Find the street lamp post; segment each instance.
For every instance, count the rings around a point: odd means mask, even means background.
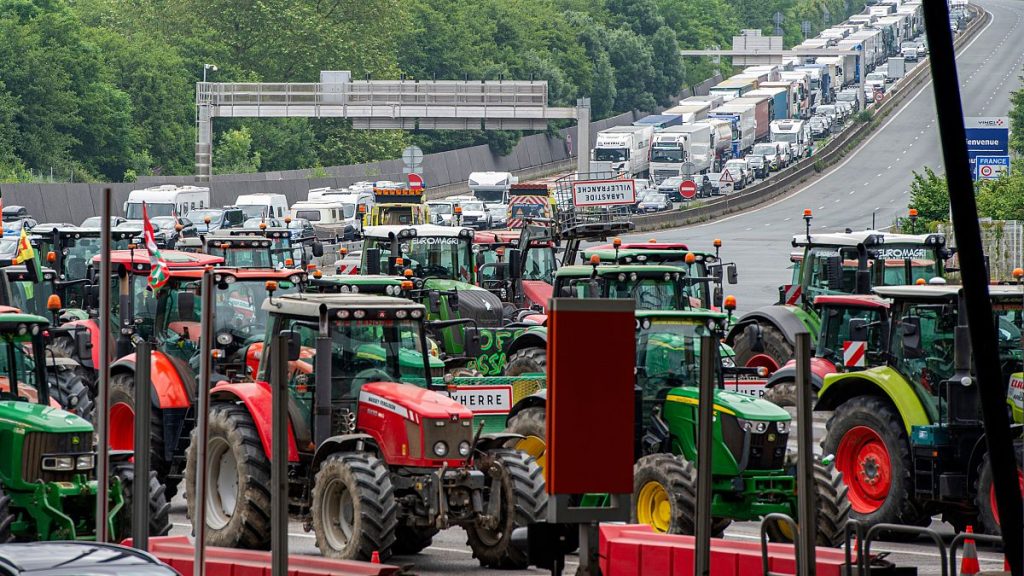
[[[210,64],[203,64],[203,82],[206,83],[207,81],[207,70],[215,72],[219,69],[216,65]]]

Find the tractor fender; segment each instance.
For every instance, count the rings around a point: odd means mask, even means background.
[[[273,456],[272,445],[272,413],[273,403],[271,389],[265,382],[244,382],[238,383],[220,382],[210,391],[211,401],[238,402],[245,406],[253,420],[258,432],[264,452],[269,458]],[[298,462],[298,451],[292,424],[289,417],[288,434],[288,462]]]
[[[531,327],[514,339],[508,346],[505,355],[510,356],[520,350],[525,348],[536,347],[546,348],[547,344],[547,330],[543,327]]]
[[[802,331],[811,332],[812,338],[816,340],[816,330],[812,330],[801,318],[802,309],[796,306],[784,305],[773,305],[759,308],[747,313],[736,322],[730,330],[726,340],[729,345],[734,345],[736,336],[744,330],[747,325],[754,323],[768,324],[777,328],[791,345],[795,345],[795,334]]]
[[[100,332],[98,324],[94,321],[90,319],[85,319],[65,323],[60,326],[62,330],[73,334],[74,330],[85,329],[89,335],[91,356],[93,367],[98,369],[100,365]]]
[[[524,409],[532,407],[546,407],[546,402],[547,388],[537,391],[537,392],[519,400],[511,409],[506,418],[509,419],[516,415]]]
[[[315,475],[320,463],[332,454],[345,451],[352,452],[361,451],[365,452],[368,451],[379,455],[380,451],[373,437],[364,433],[357,433],[334,436],[329,438],[317,447],[314,457],[309,470],[311,476]],[[363,443],[363,447],[360,450],[359,443]]]
[[[477,445],[477,450],[482,451],[506,447],[509,441],[516,440],[520,440],[525,437],[519,434],[502,432],[500,433],[482,434]]]
[[[153,391],[154,406],[161,409],[178,408],[188,408],[191,404],[190,395],[185,382],[177,367],[168,356],[159,351],[154,351],[151,358],[150,375]],[[114,362],[111,366],[111,374],[126,373],[134,374],[136,365],[136,353],[131,353]]]
[[[833,374],[826,377],[813,410],[818,411],[834,410],[852,397],[868,395],[886,398],[897,410],[901,416],[908,435],[914,425],[929,425],[937,419],[937,414],[933,414],[934,408],[930,410],[924,405],[913,389],[902,376],[891,367],[883,366],[863,371],[843,374]]]
[[[811,371],[810,378],[813,389],[816,391],[820,390],[823,384],[825,376],[838,372],[836,368],[830,361],[823,358],[813,357],[810,360],[810,365]],[[766,382],[766,388],[772,388],[781,381],[796,381],[796,364],[795,360],[790,360],[782,367],[771,375]]]
[[[529,307],[532,305],[538,305],[542,307],[544,312],[546,312],[548,303],[552,296],[553,292],[553,286],[544,281],[530,280],[522,280],[522,289],[525,300],[524,307]]]

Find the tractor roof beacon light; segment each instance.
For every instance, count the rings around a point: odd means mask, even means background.
[[[278,290],[278,282],[271,280],[265,281],[265,288],[268,294],[268,299],[271,304],[273,304],[273,296],[274,292]]]
[[[619,251],[621,247],[622,243],[621,238],[615,237],[612,241],[615,252],[615,261],[618,262]]]
[[[695,254],[691,252],[687,252],[685,256],[684,255],[684,260],[687,265],[691,265],[695,263],[696,261],[696,256]]]
[[[805,221],[805,232],[808,243],[812,242],[810,233],[811,221],[813,218],[813,214],[811,209],[804,209],[803,214],[803,218]]]
[[[727,311],[729,324],[731,324],[733,314],[737,306],[737,300],[734,295],[729,295],[724,298],[723,304],[723,308]]]
[[[910,208],[909,211],[910,231],[911,235],[916,233],[916,226],[918,218],[918,210],[915,208]]]
[[[715,249],[715,252],[716,260],[720,259],[720,250],[722,246],[722,240],[717,238],[713,240],[713,245]]]
[[[596,253],[590,257],[590,263],[593,267],[592,278],[596,279],[598,275],[597,269],[600,263],[600,258]]]
[[[49,251],[46,256],[47,262],[53,264],[56,260],[56,255],[55,251]]]

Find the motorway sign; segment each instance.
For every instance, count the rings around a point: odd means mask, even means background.
[[[999,156],[977,156],[975,159],[976,172],[975,170],[975,180],[997,179],[1008,173],[1010,168],[1010,157],[1007,155]]]
[[[1006,156],[1009,152],[1009,121],[1007,117],[964,117],[969,159],[971,164],[972,172],[977,180],[978,170],[976,166],[976,158],[980,156],[992,157],[997,156]]]
[[[680,195],[685,199],[691,199],[695,197],[697,193],[697,187],[696,183],[692,180],[686,180],[680,183],[679,188]]]
[[[595,180],[572,182],[573,204],[578,207],[597,206],[630,205],[636,203],[635,181],[631,179],[617,179],[613,180]]]
[[[418,174],[414,173],[410,173],[407,177],[410,190],[422,190],[424,187],[424,181],[422,176]]]

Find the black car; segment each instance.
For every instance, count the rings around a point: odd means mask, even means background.
[[[64,576],[81,575],[100,576],[129,574],[133,576],[181,576],[178,572],[150,554],[133,548],[112,544],[76,541],[72,542],[55,541],[51,542],[38,542],[0,545],[0,575],[7,576]]]
[[[222,209],[220,208],[198,209],[189,211],[188,218],[195,223],[200,234],[204,234],[218,230],[228,228],[234,228],[241,227],[246,219],[244,212],[239,208],[227,207]]]

